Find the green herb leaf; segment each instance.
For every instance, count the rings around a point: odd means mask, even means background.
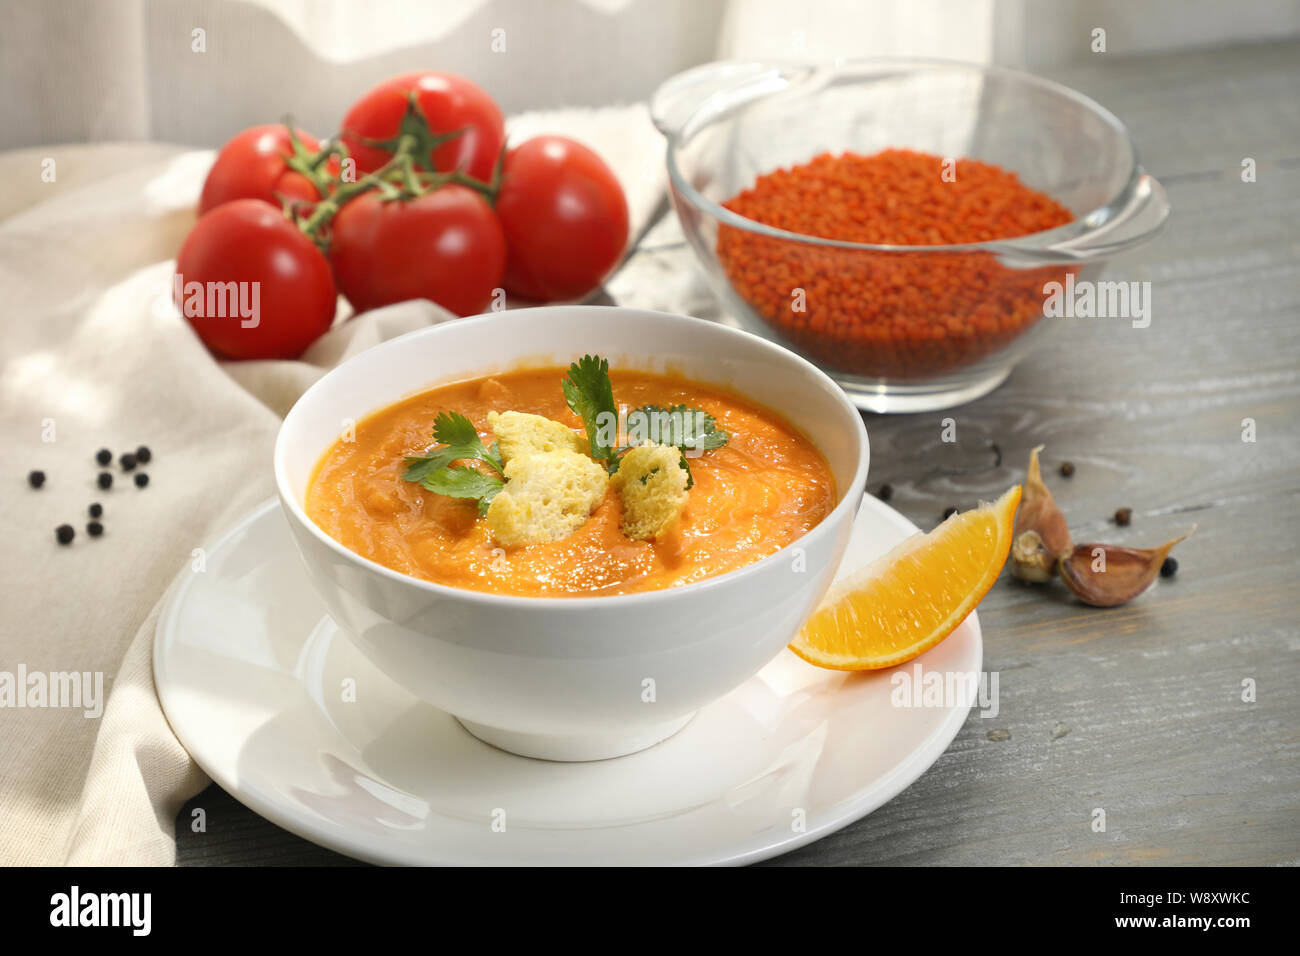
[[[484,446],[473,423],[466,416],[452,412],[442,412],[436,417],[433,431],[434,439],[442,445],[429,455],[407,457],[403,480],[419,483],[430,492],[450,497],[478,499],[479,514],[485,514],[492,499],[504,486],[502,477],[504,466],[498,445]],[[498,473],[493,475],[472,467],[452,464],[461,460],[476,460],[485,462]]]
[[[469,466],[454,465],[427,475],[421,482],[422,486],[431,492],[449,497],[465,499],[477,499],[479,515],[486,515],[492,500],[505,484],[502,479]]]
[[[680,465],[687,473],[687,490],[694,486],[693,479],[686,452],[714,450],[726,444],[730,437],[726,431],[717,428],[715,417],[683,403],[669,408],[651,405],[639,407],[628,414],[627,425],[629,436],[639,442],[652,441],[678,447],[682,451]],[[633,446],[625,446],[621,451]]]
[[[680,456],[680,466],[687,472],[687,478],[686,491],[694,487],[693,474],[690,468],[688,460],[683,450]]]
[[[420,482],[428,475],[443,469],[455,461],[467,459],[484,461],[501,474],[504,466],[497,443],[489,447],[484,446],[473,424],[466,416],[452,412],[442,412],[436,417],[433,432],[435,440],[444,446],[435,450],[430,455],[406,458],[408,467],[403,476],[404,480]]]
[[[640,441],[650,441],[677,446],[685,451],[694,450],[704,451],[716,449],[726,444],[730,436],[725,430],[718,430],[714,416],[683,404],[667,408],[651,405],[639,407],[628,414],[627,422],[628,434]]]
[[[481,442],[477,430],[469,418],[458,413],[443,411],[436,417],[433,432],[434,437],[437,442],[448,445],[468,445]]]
[[[586,355],[571,365],[561,385],[568,405],[583,421],[588,440],[591,458],[604,462],[611,472],[617,469],[617,452],[612,443],[617,440],[618,418],[609,375],[609,364],[607,360],[594,355]]]

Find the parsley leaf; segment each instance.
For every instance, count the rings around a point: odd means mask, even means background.
[[[683,450],[680,456],[680,465],[687,474],[687,478],[686,491],[694,487],[693,474],[690,468],[689,462]]]
[[[662,444],[674,445],[685,450],[707,451],[721,447],[726,444],[730,436],[726,431],[717,428],[715,418],[711,415],[683,404],[667,408],[651,405],[642,406],[629,413],[627,423],[629,433],[642,441],[655,441]]]
[[[473,424],[466,416],[452,412],[442,412],[436,417],[433,433],[435,440],[444,446],[425,456],[406,457],[407,469],[403,476],[404,480],[419,482],[429,475],[446,468],[454,461],[465,459],[480,460],[486,462],[500,474],[504,467],[498,446],[495,442],[490,448],[484,446]]]
[[[682,403],[668,408],[651,405],[639,407],[628,414],[627,425],[629,436],[639,442],[652,441],[678,447],[681,451],[680,465],[687,473],[687,489],[692,488],[694,483],[686,452],[714,450],[726,444],[730,437],[728,432],[717,428],[715,417]]]
[[[434,437],[437,442],[448,445],[466,445],[481,444],[477,430],[469,418],[458,413],[443,411],[436,417],[433,432]]]
[[[492,500],[505,485],[502,479],[469,466],[453,465],[427,475],[421,482],[422,486],[434,493],[454,498],[477,499],[477,506],[480,515],[486,515]]]
[[[608,360],[594,355],[586,355],[571,364],[561,384],[568,407],[582,419],[587,435],[590,455],[612,474],[618,470],[621,454],[637,444],[653,441],[681,449],[680,465],[687,472],[687,489],[694,485],[686,452],[701,452],[723,447],[731,436],[717,426],[714,416],[682,404],[666,408],[649,404],[629,413],[627,425],[632,444],[616,447],[619,425],[617,406],[614,400]],[[438,445],[425,455],[407,457],[403,480],[419,483],[428,491],[449,497],[476,500],[479,513],[485,515],[492,500],[504,486],[504,465],[498,443],[485,447],[472,421],[459,413],[443,411],[435,419],[433,436]],[[495,474],[472,466],[453,464],[459,461],[481,461],[494,470]]]
[[[450,497],[478,499],[479,514],[485,514],[492,499],[505,485],[502,477],[504,466],[498,445],[484,446],[473,423],[466,416],[452,412],[441,412],[435,419],[433,436],[441,446],[425,456],[407,456],[403,480],[419,483],[429,491]],[[458,460],[476,460],[484,462],[496,471],[495,475],[464,465],[452,465]]]
[[[582,419],[588,439],[590,454],[593,459],[604,463],[611,472],[617,470],[617,452],[612,443],[617,440],[618,415],[612,392],[608,360],[592,355],[586,355],[570,366],[566,377],[561,383],[568,407]]]

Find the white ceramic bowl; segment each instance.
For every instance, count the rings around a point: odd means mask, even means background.
[[[281,502],[310,578],[335,622],[384,673],[425,700],[454,715],[477,737],[511,752],[554,760],[588,760],[618,756],[646,748],[684,727],[697,710],[746,681],[785,646],[826,591],[845,548],[868,474],[868,440],[860,415],[838,387],[812,364],[756,336],[697,319],[622,308],[564,306],[512,311],[429,327],[380,344],[340,365],[309,389],[288,414],[277,437],[273,465]],[[544,598],[495,595],[445,586],[404,575],[359,556],[323,532],[304,512],[303,499],[314,466],[348,424],[414,393],[445,383],[528,365],[565,365],[585,353],[601,354],[616,368],[677,372],[697,381],[726,386],[782,413],[814,442],[830,464],[838,491],[832,514],[790,546],[742,569],[681,587],[630,595]]]

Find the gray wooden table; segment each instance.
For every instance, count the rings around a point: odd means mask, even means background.
[[[1296,621],[1300,512],[1300,44],[1288,43],[1129,59],[1097,57],[1087,65],[1050,74],[1110,107],[1130,127],[1146,167],[1165,184],[1175,212],[1162,238],[1112,266],[1111,276],[1153,283],[1151,327],[1134,330],[1126,320],[1070,320],[993,395],[950,413],[866,418],[873,448],[871,488],[892,484],[892,504],[923,527],[932,527],[946,506],[969,506],[1021,480],[1028,449],[1043,442],[1049,477],[1077,539],[1153,545],[1197,525],[1196,535],[1177,549],[1181,572],[1129,606],[1103,611],[1072,604],[1062,589],[1032,590],[1004,576],[982,603],[986,669],[1000,674],[1000,713],[992,720],[972,714],[950,748],[917,783],[869,817],[772,864],[1300,864],[1300,625]],[[345,864],[353,862],[275,828],[214,787],[190,803],[207,810],[207,833],[177,828],[179,864]],[[609,292],[619,303],[715,315],[718,310],[671,221],[653,230]],[[1116,529],[1109,518],[1120,505],[1133,508],[1132,526]],[[957,444],[939,440],[943,414],[957,420]],[[1241,181],[1245,157],[1256,161],[1257,182]],[[1053,467],[1067,458],[1077,472],[1068,482]],[[1106,832],[1092,830],[1095,808],[1106,810]],[[1255,421],[1256,441],[1243,441],[1244,419]],[[1243,681],[1257,685],[1255,702],[1243,702]]]

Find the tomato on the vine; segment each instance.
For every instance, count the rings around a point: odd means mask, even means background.
[[[366,93],[347,111],[339,147],[321,145],[307,133],[271,125],[246,129],[223,146],[203,186],[199,220],[178,254],[175,300],[202,340],[218,355],[231,358],[295,358],[332,324],[338,291],[360,312],[411,299],[427,299],[460,316],[483,312],[499,289],[539,301],[581,298],[599,286],[619,261],[628,239],[628,206],[618,179],[595,152],[566,137],[544,136],[529,140],[504,155],[504,122],[499,108],[482,89],[460,76],[424,71],[393,77]],[[352,157],[361,178],[340,176],[340,155]]]
[[[375,171],[392,156],[393,149],[374,145],[365,141],[393,141],[400,133],[412,90],[433,138],[442,140],[430,153],[416,156],[418,163],[428,171],[446,172],[458,170],[485,182],[490,181],[505,140],[503,116],[496,104],[483,89],[463,77],[431,71],[419,71],[394,77],[374,87],[353,104],[344,118],[340,137],[362,173]]]
[[[501,284],[505,260],[505,242],[499,223],[490,206],[476,190],[462,185],[446,184],[413,198],[384,200],[377,192],[369,192],[345,203],[334,218],[329,256],[341,291],[358,312],[401,301],[425,298],[463,317],[483,311]]]
[[[336,291],[328,262],[316,245],[282,214],[280,209],[258,199],[237,199],[221,205],[201,217],[187,237],[177,257],[174,296],[178,308],[203,342],[221,357],[239,359],[293,359],[330,327],[335,313]]]
[[[320,198],[318,190],[307,177],[289,167],[286,160],[294,154],[288,128],[283,125],[263,125],[249,128],[236,135],[222,147],[204,183],[199,204],[200,216],[222,204],[238,199],[258,199],[279,206],[281,196],[292,200],[315,201]],[[302,130],[294,130],[304,149],[314,153],[321,149],[318,141]]]
[[[507,154],[495,207],[508,243],[505,288],[513,294],[536,301],[577,299],[596,289],[620,259],[628,239],[628,207],[619,181],[600,157],[583,144],[562,136],[540,136],[524,142]]]

